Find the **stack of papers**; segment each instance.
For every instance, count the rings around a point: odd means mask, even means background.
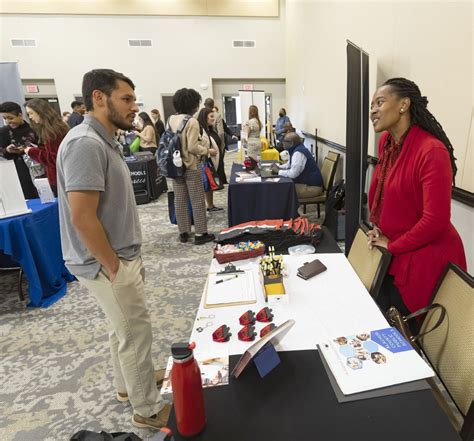
[[[241,273],[229,274],[224,274],[210,273],[205,290],[206,291],[205,304],[205,308],[242,304],[255,303],[257,300],[257,292],[262,289],[261,284],[259,280],[257,271],[255,270],[247,270]]]
[[[397,330],[394,327],[370,331],[366,330],[357,334],[341,336],[336,337],[319,345],[321,353],[329,366],[340,389],[344,395],[348,395],[419,380],[434,376],[434,372]]]

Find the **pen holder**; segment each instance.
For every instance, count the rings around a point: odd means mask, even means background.
[[[283,275],[270,275],[263,277],[264,284],[265,298],[267,302],[272,303],[280,303],[284,300],[288,300],[283,282]]]

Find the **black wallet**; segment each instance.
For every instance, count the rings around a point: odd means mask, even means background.
[[[313,260],[315,261],[305,263],[302,267],[298,268],[297,275],[305,280],[307,280],[327,270],[327,268],[319,259]]]

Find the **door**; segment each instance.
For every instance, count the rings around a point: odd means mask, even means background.
[[[170,116],[176,113],[176,111],[173,104],[173,95],[162,95],[162,99],[164,116],[164,120],[165,124]]]

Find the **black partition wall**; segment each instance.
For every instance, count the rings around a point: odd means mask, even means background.
[[[346,144],[346,190],[345,203],[346,213],[345,236],[345,249],[348,254],[359,223],[362,217],[362,211],[364,194],[367,163],[368,139],[369,99],[369,56],[363,50],[347,40],[347,89]]]

